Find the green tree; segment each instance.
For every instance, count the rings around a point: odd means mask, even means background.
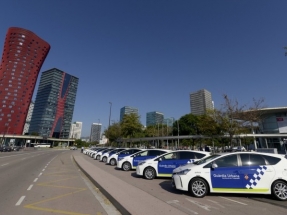
[[[114,123],[110,126],[109,127],[109,128],[104,131],[105,136],[109,139],[110,142],[115,142],[122,137],[121,124],[117,122],[115,123]]]
[[[120,124],[121,130],[123,137],[128,138],[132,138],[139,137],[143,136],[143,126],[140,122],[140,118],[138,114],[134,113],[132,113],[124,115],[122,122]]]

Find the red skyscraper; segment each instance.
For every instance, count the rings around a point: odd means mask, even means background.
[[[31,31],[25,29],[14,27],[8,29],[5,40],[4,47],[0,68],[0,134],[11,134],[22,135],[23,129],[35,86],[40,69],[50,49],[50,45]]]

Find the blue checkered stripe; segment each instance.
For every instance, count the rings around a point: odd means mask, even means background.
[[[259,166],[256,171],[250,179],[247,185],[246,186],[247,189],[253,189],[255,186],[256,188],[256,186],[261,179],[265,172],[267,168],[266,166]]]

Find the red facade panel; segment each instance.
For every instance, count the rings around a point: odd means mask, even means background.
[[[31,31],[16,27],[8,28],[8,31],[6,35],[0,68],[0,134],[13,134],[22,135],[23,129],[25,124],[26,118],[39,72],[46,57],[50,49],[50,45]]]

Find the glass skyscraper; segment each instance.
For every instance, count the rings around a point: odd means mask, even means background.
[[[204,115],[208,109],[213,109],[214,107],[211,95],[211,93],[205,89],[203,89],[196,92],[190,93],[190,109],[192,114],[197,115]]]
[[[146,126],[161,124],[163,124],[164,117],[163,113],[162,113],[155,111],[153,112],[148,112],[146,115]]]
[[[122,121],[124,117],[124,115],[133,113],[138,114],[138,109],[134,107],[126,106],[125,106],[121,108],[120,111],[120,121]]]
[[[78,84],[79,79],[56,68],[54,68],[49,70],[42,73],[38,90],[36,97],[33,114],[32,115],[29,131],[29,134],[37,134],[41,136],[47,137],[64,138],[69,138],[70,128],[72,120]]]

